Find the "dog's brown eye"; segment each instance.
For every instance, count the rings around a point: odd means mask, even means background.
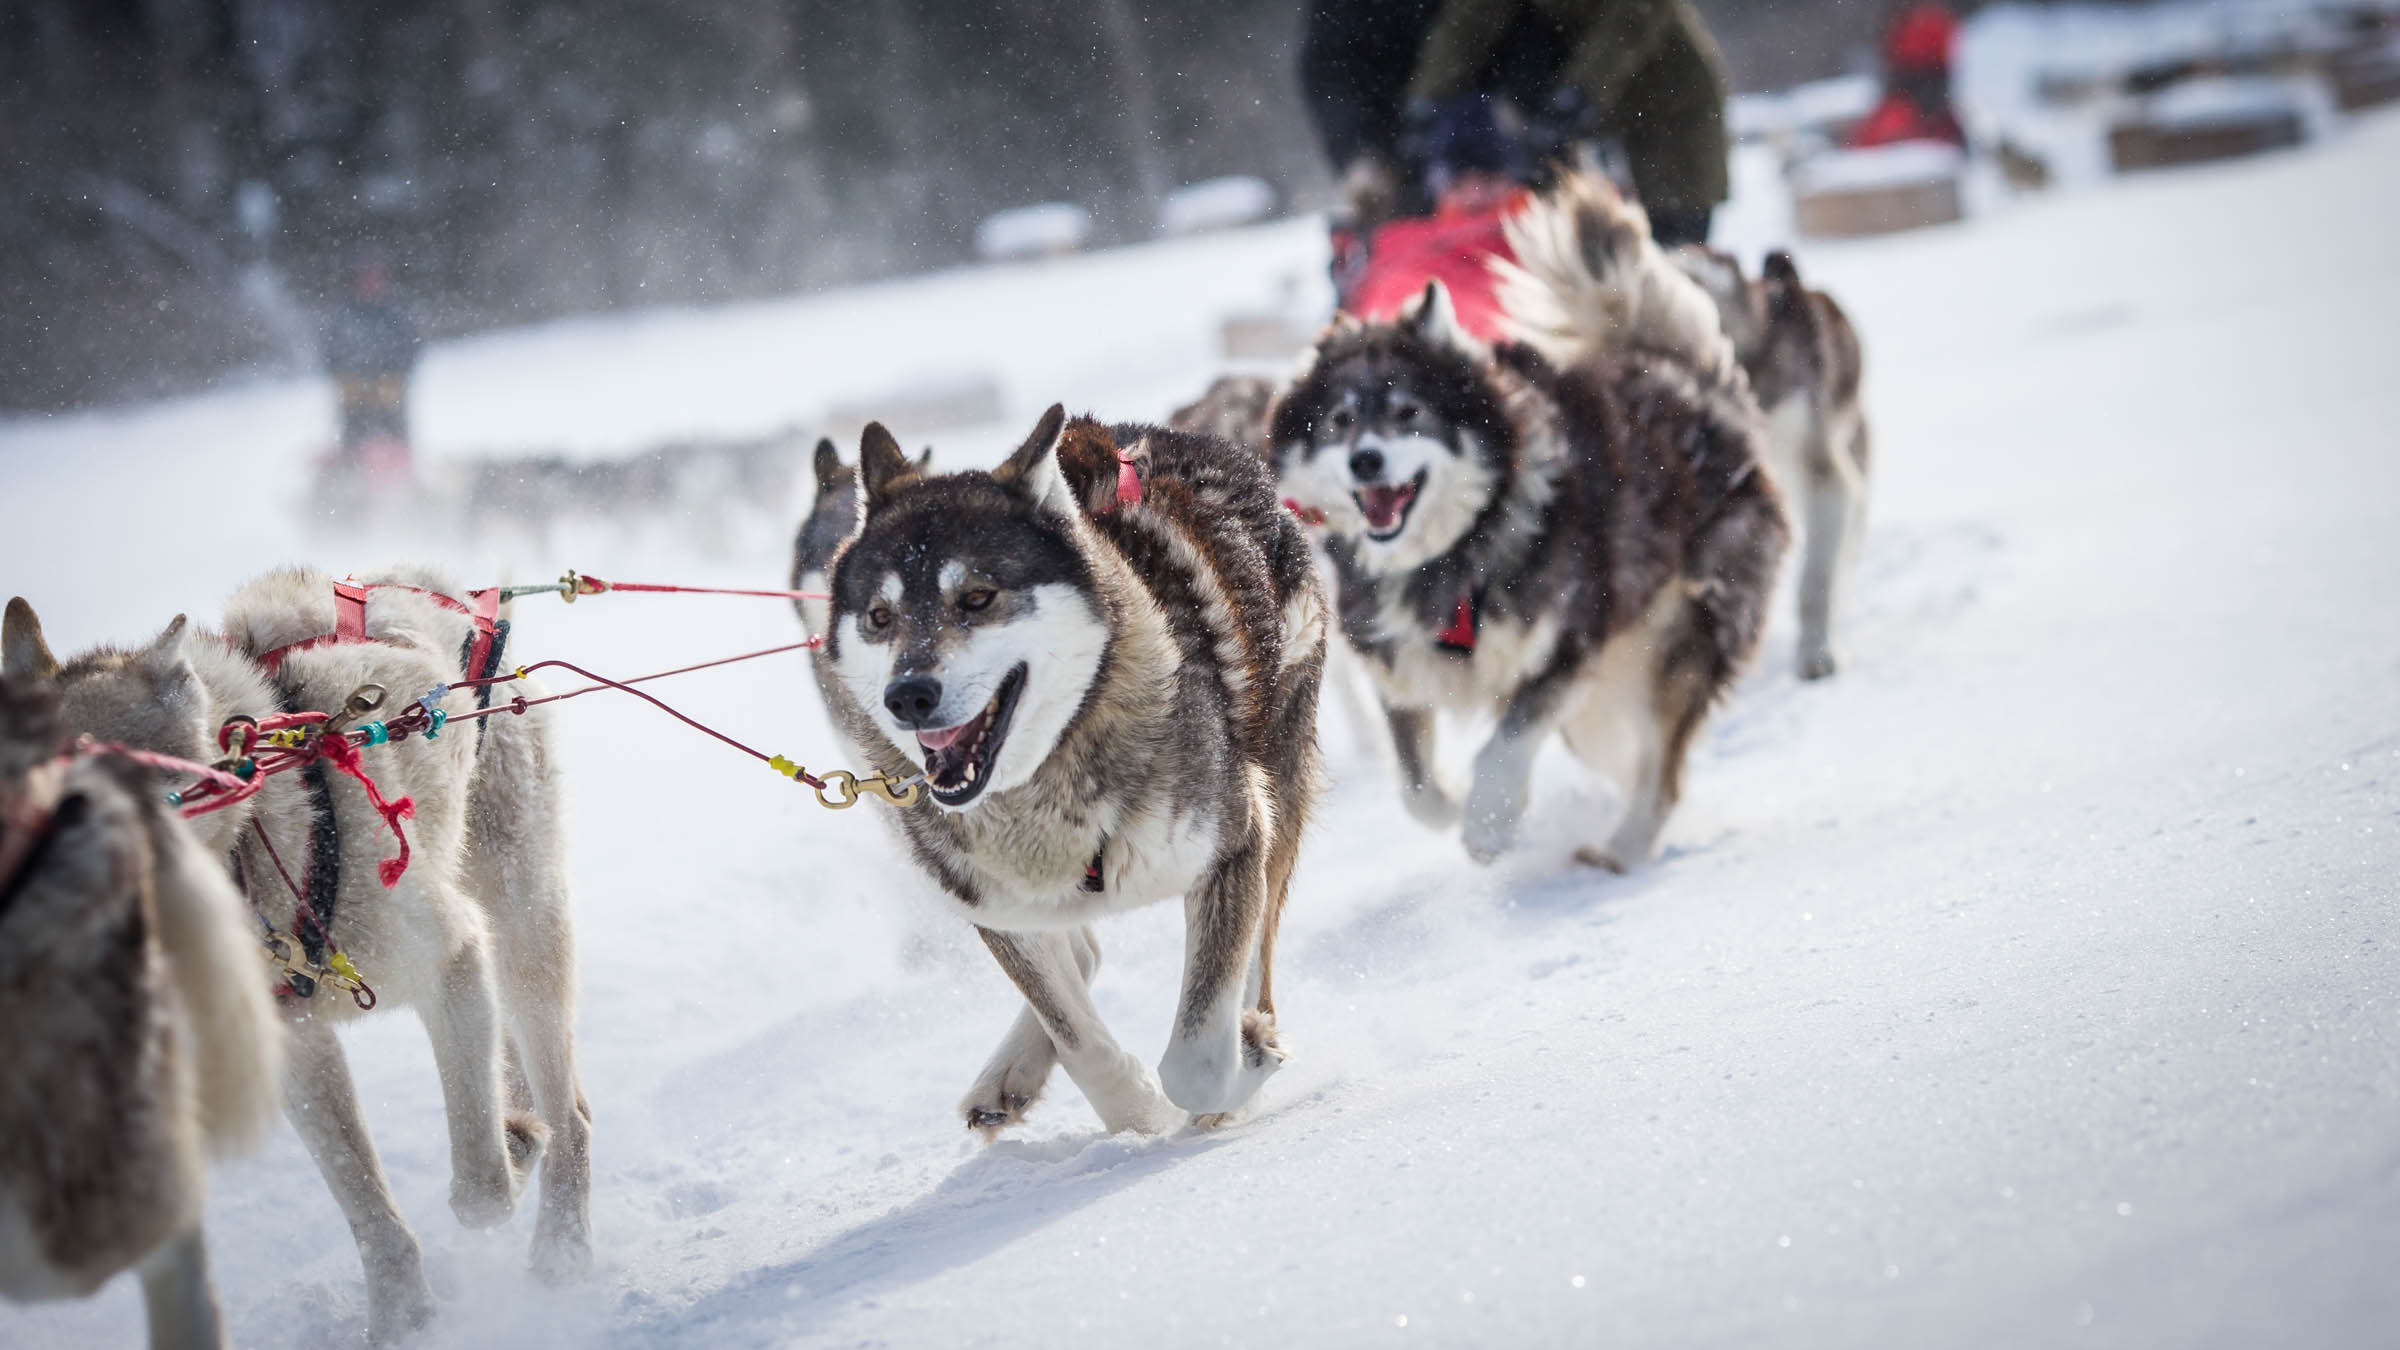
[[[1355,419],[1349,408],[1345,406],[1336,408],[1328,416],[1327,423],[1330,430],[1337,434],[1347,432]]]
[[[990,588],[978,588],[962,593],[957,601],[961,608],[968,611],[979,611],[988,607],[996,597],[996,593]]]
[[[887,607],[877,606],[870,609],[866,615],[869,625],[873,628],[879,630],[888,628],[892,621],[892,613]]]

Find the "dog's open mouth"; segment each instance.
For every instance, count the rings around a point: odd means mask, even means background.
[[[1391,485],[1378,484],[1362,486],[1355,491],[1354,498],[1365,518],[1369,537],[1379,541],[1387,541],[1398,536],[1404,527],[1407,516],[1426,480],[1425,470],[1421,471],[1406,483]]]
[[[917,732],[930,790],[939,804],[952,807],[962,806],[975,799],[986,787],[993,762],[1009,730],[1012,714],[1027,678],[1027,667],[1021,663],[1009,672],[993,697],[977,715],[964,723],[939,731],[921,730]]]

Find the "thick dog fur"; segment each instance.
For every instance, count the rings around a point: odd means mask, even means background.
[[[283,1046],[247,908],[223,871],[138,769],[106,756],[53,759],[62,742],[51,690],[0,681],[0,809],[0,855],[19,859],[0,879],[0,1104],[0,1293],[19,1299],[83,1296],[123,1269],[140,1268],[153,1347],[219,1348],[225,1340],[200,1228],[204,1159],[248,1149],[274,1110]],[[50,815],[46,835],[13,804]]]
[[[1511,226],[1524,262],[1508,293],[1564,367],[1525,343],[1488,348],[1463,331],[1438,283],[1395,324],[1336,322],[1274,411],[1269,434],[1284,494],[1325,513],[1344,633],[1376,678],[1385,702],[1409,810],[1436,827],[1460,820],[1462,808],[1436,778],[1432,714],[1453,709],[1498,717],[1462,806],[1469,854],[1488,861],[1510,846],[1524,810],[1534,754],[1554,729],[1585,763],[1618,782],[1626,805],[1612,833],[1582,856],[1619,870],[1646,861],[1680,791],[1684,757],[1707,711],[1753,652],[1788,532],[1764,459],[1758,415],[1705,297],[1662,258],[1637,210],[1600,185],[1574,179]]]
[[[879,425],[861,442],[862,525],[833,566],[831,622],[818,673],[839,725],[873,767],[898,779],[926,768],[935,799],[898,815],[908,849],[956,903],[1023,994],[1027,1005],[961,1103],[968,1125],[990,1131],[1018,1122],[1061,1064],[1111,1130],[1159,1131],[1240,1108],[1282,1061],[1271,988],[1274,938],[1320,775],[1314,728],[1327,613],[1305,541],[1257,456],[1223,442],[1152,427],[1102,425],[1053,410],[1000,469],[929,477],[915,472]],[[1187,922],[1186,968],[1170,1042],[1155,1075],[1116,1044],[1093,1006],[1089,985],[1100,956],[1091,923],[1108,913],[1182,896]],[[1141,475],[1141,501],[1118,503],[1120,452]]]
[[[277,775],[249,802],[198,819],[205,845],[244,878],[252,906],[279,930],[296,934],[295,901],[257,835],[260,828],[304,887],[316,868],[321,802],[339,838],[331,933],[387,1005],[414,1005],[432,1042],[450,1129],[453,1211],[468,1227],[488,1228],[508,1219],[536,1155],[548,1148],[533,1255],[545,1275],[571,1275],[589,1263],[589,1120],[573,1059],[573,946],[565,886],[557,776],[546,720],[539,712],[453,726],[437,739],[411,738],[368,752],[368,768],[388,798],[412,797],[411,862],[395,888],[384,889],[375,868],[397,845],[354,782],[314,770]],[[55,685],[68,731],[193,759],[214,760],[216,728],[235,714],[263,717],[288,709],[340,711],[355,689],[375,683],[387,690],[387,712],[459,674],[470,621],[402,588],[373,589],[366,604],[367,641],[292,652],[272,679],[254,657],[336,628],[330,578],[300,570],[268,574],[231,597],[222,634],[190,631],[180,616],[145,648],[94,650],[61,665],[52,658],[30,606],[11,602],[4,641],[6,678]],[[356,1013],[347,998],[322,987],[311,1000],[291,1002],[287,1112],[349,1221],[366,1271],[371,1333],[388,1340],[424,1322],[433,1310],[417,1240],[398,1211],[371,1144],[334,1027]],[[441,578],[414,572],[370,578],[456,594]],[[454,716],[475,706],[463,689],[440,704]]]
[[[1870,442],[1861,402],[1862,359],[1857,333],[1833,297],[1804,285],[1792,257],[1780,251],[1767,255],[1760,278],[1746,279],[1736,258],[1704,247],[1688,246],[1671,255],[1677,266],[1708,292],[1765,416],[1774,473],[1802,526],[1803,544],[1799,590],[1798,672],[1807,680],[1831,675],[1839,664],[1831,635],[1864,528]]]

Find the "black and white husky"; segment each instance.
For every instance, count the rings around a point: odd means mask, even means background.
[[[1572,178],[1510,221],[1518,267],[1502,277],[1504,304],[1527,341],[1490,348],[1465,331],[1437,282],[1394,324],[1336,321],[1272,413],[1269,444],[1284,493],[1324,515],[1344,632],[1378,682],[1393,735],[1408,809],[1437,828],[1460,820],[1462,807],[1434,769],[1434,712],[1449,709],[1497,717],[1463,800],[1463,839],[1471,856],[1488,861],[1510,846],[1525,808],[1535,753],[1555,730],[1577,756],[1622,787],[1623,815],[1582,857],[1619,870],[1647,860],[1680,790],[1684,757],[1706,713],[1753,651],[1788,531],[1763,459],[1759,417],[1707,298],[1655,248],[1640,210],[1595,179]]]
[[[1789,253],[1768,253],[1759,277],[1746,279],[1735,257],[1700,246],[1685,246],[1670,256],[1710,295],[1765,417],[1773,471],[1803,530],[1799,591],[1798,671],[1803,679],[1823,679],[1838,668],[1833,633],[1842,591],[1855,562],[1865,517],[1869,455],[1868,430],[1861,402],[1862,356],[1855,329],[1833,297],[1805,285]]]
[[[898,817],[910,852],[954,902],[1025,997],[1025,1007],[961,1103],[968,1125],[989,1132],[1018,1122],[1061,1064],[1111,1130],[1160,1131],[1241,1108],[1282,1061],[1272,995],[1274,937],[1320,773],[1314,728],[1327,613],[1305,541],[1258,457],[1219,440],[1144,426],[1103,426],[1053,409],[996,471],[921,475],[878,424],[861,441],[859,528],[832,565],[829,640],[817,655],[820,682],[843,731],[875,768],[896,779],[923,771],[930,799]],[[1100,955],[1091,924],[1107,914],[1180,896],[1188,919],[1185,970],[1170,1040],[1155,1075],[1111,1038],[1089,993]]]
[[[0,1295],[25,1300],[81,1296],[128,1267],[140,1270],[153,1350],[220,1350],[226,1341],[199,1228],[207,1158],[253,1142],[273,1112],[282,1045],[252,922],[230,880],[141,770],[105,755],[64,758],[53,691],[0,678],[0,1142]]]
[[[367,769],[389,799],[413,798],[409,862],[391,889],[377,875],[395,840],[359,785],[317,766],[271,778],[253,798],[193,822],[205,846],[243,879],[257,917],[305,946],[309,937],[285,871],[330,931],[319,942],[350,957],[384,1004],[413,1006],[430,1037],[447,1119],[453,1213],[468,1227],[491,1228],[509,1219],[537,1157],[544,1161],[534,1263],[547,1276],[573,1275],[589,1264],[589,1120],[575,1063],[573,938],[564,871],[558,764],[540,708],[371,749]],[[195,631],[178,615],[153,642],[130,650],[103,648],[58,662],[31,606],[12,599],[6,613],[0,672],[14,686],[55,688],[67,731],[206,763],[217,758],[216,731],[229,718],[306,710],[339,712],[362,685],[382,685],[393,711],[459,677],[473,621],[430,597],[456,589],[416,571],[370,580],[359,641],[324,641],[340,629],[332,578],[294,569],[265,575],[235,591],[220,632]],[[318,984],[288,1001],[287,1113],[349,1223],[365,1270],[370,1335],[388,1341],[429,1320],[434,1308],[419,1245],[384,1178],[334,1027],[360,1013],[334,989]],[[437,706],[454,715],[475,706],[469,691],[452,689]],[[252,974],[267,982],[269,963],[257,960]]]

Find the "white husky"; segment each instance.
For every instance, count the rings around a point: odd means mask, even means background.
[[[366,752],[368,769],[388,799],[413,798],[408,867],[389,890],[376,874],[397,841],[360,786],[322,766],[276,776],[247,804],[199,818],[209,848],[230,859],[261,917],[321,958],[346,953],[383,1001],[414,1006],[431,1039],[450,1129],[453,1213],[469,1227],[490,1228],[508,1219],[533,1160],[548,1146],[534,1250],[537,1271],[562,1277],[589,1263],[588,1115],[574,1062],[573,948],[561,847],[558,775],[544,716],[539,712],[454,725],[436,738],[411,738]],[[230,600],[223,634],[189,632],[180,615],[145,648],[88,652],[61,665],[52,658],[30,606],[11,602],[4,643],[8,679],[55,682],[69,731],[199,760],[215,758],[215,732],[227,718],[301,710],[340,711],[360,687],[382,685],[389,713],[460,675],[473,621],[430,598],[451,588],[421,573],[373,579],[364,604],[364,639],[293,648],[269,670],[260,657],[337,632],[333,581],[310,571],[285,571],[248,583]],[[333,1028],[356,1013],[349,999],[325,986],[292,1002],[288,1113],[334,1193],[361,1249],[372,1334],[385,1339],[426,1322],[433,1309],[418,1244],[383,1177]],[[291,887],[305,889],[331,940],[318,943]],[[455,690],[437,704],[452,716],[475,706],[471,694]],[[504,1045],[510,1033],[523,1071],[503,1074]]]

